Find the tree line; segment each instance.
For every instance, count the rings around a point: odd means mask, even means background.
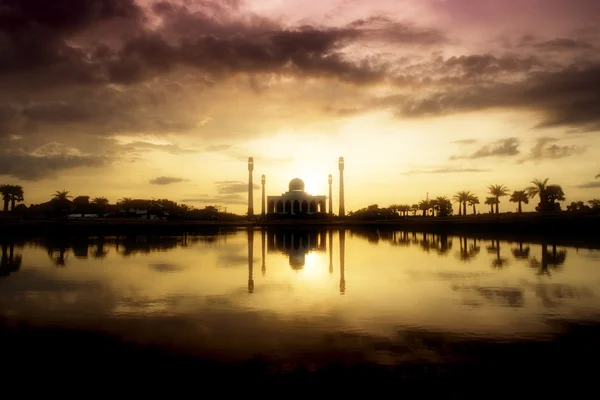
[[[388,207],[380,208],[377,203],[347,214],[352,217],[379,218],[388,218],[400,215],[404,216],[421,214],[423,216],[436,216],[443,217],[453,215],[452,202],[458,203],[458,215],[466,216],[471,208],[473,216],[477,214],[477,207],[480,203],[479,197],[467,190],[462,190],[453,195],[451,200],[445,196],[441,196],[430,199],[425,199],[415,204],[393,204]],[[535,211],[542,212],[562,211],[560,202],[565,201],[565,195],[561,186],[556,184],[549,184],[549,178],[542,180],[534,179],[529,186],[522,190],[510,191],[505,185],[494,184],[487,187],[489,196],[485,198],[484,204],[490,207],[489,212],[493,214],[500,214],[499,206],[502,198],[510,195],[509,201],[517,204],[517,212],[522,214],[522,205],[537,197],[539,199]],[[573,202],[566,207],[566,211],[581,211],[600,210],[600,199],[592,199],[586,202],[581,201]],[[599,173],[596,178],[600,177]]]

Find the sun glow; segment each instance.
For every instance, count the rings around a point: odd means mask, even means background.
[[[327,267],[324,262],[324,258],[320,254],[316,252],[310,252],[305,255],[305,264],[302,269],[300,275],[304,280],[315,281],[321,281],[327,274]]]

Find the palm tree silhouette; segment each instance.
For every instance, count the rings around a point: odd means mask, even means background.
[[[24,192],[22,186],[18,185],[0,185],[0,193],[2,194],[3,198],[4,205],[3,209],[6,213],[9,209],[9,202],[11,206],[11,210],[15,210],[15,204],[24,200]]]
[[[473,208],[473,215],[476,215],[476,207],[474,207],[478,204],[480,204],[479,198],[476,196],[472,194],[471,194],[468,199],[469,206],[472,206]]]
[[[7,185],[5,184],[0,186],[0,192],[2,195],[4,204],[3,211],[7,213],[10,200],[11,192],[11,185]]]
[[[496,214],[499,214],[499,202],[500,202],[499,198],[505,196],[510,192],[508,188],[507,188],[503,185],[492,185],[488,186],[489,193],[494,196],[495,196],[496,200],[495,207],[496,205]]]
[[[509,201],[518,203],[518,213],[522,213],[522,203],[527,204],[528,204],[528,197],[525,191],[514,191],[511,196]]]
[[[490,213],[494,214],[494,205],[498,206],[497,205],[499,201],[496,197],[487,197],[485,201],[486,206],[487,205],[490,205]]]
[[[64,190],[60,191],[56,191],[55,194],[52,195],[53,199],[53,200],[62,201],[66,201],[72,197],[72,196],[68,194],[71,192]]]
[[[539,205],[541,209],[545,209],[544,205],[545,205],[546,198],[545,193],[547,189],[547,183],[549,179],[547,178],[543,180],[535,179],[531,182],[533,185],[526,188],[525,192],[530,199],[538,195],[539,195],[540,201]]]
[[[459,191],[453,196],[453,200],[454,200],[459,203],[459,215],[466,215],[466,211],[467,203],[468,202],[471,195],[471,191]],[[461,205],[462,207],[462,214],[461,211]]]
[[[97,197],[93,199],[92,198],[91,204],[93,204],[98,211],[99,216],[103,216],[109,204],[109,200],[107,198],[103,197]]]

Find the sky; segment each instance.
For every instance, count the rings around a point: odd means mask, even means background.
[[[164,198],[198,207],[215,204],[243,214],[247,205],[248,157],[255,159],[254,183],[265,173],[267,195],[280,195],[295,176],[304,180],[309,194],[328,194],[327,174],[333,174],[334,206],[337,211],[338,158],[343,155],[346,212],[369,205],[412,204],[427,197],[450,196],[461,190],[469,190],[485,200],[488,185],[504,184],[511,190],[522,190],[536,177],[563,186],[567,202],[600,198],[600,137],[600,29],[598,0],[249,0],[60,0],[3,0],[0,4],[0,184],[19,184],[25,189],[25,204],[47,202],[56,190],[68,190],[72,195],[105,196],[113,203],[122,198]],[[500,210],[515,211],[516,205],[501,199]],[[255,186],[255,210],[259,210],[261,186]],[[533,210],[535,201],[524,208]]]

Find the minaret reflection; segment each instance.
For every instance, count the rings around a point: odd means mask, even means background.
[[[253,257],[254,237],[254,233],[253,228],[247,228],[248,256],[248,293],[254,293],[253,267]]]
[[[332,274],[333,274],[333,231],[331,230],[329,230],[329,273]]]
[[[345,294],[346,287],[345,282],[345,230],[343,229],[339,231],[339,241],[340,263],[340,294]]]
[[[261,265],[262,276],[265,276],[266,272],[265,256],[266,248],[266,243],[265,239],[266,233],[264,229],[262,229],[261,232],[261,241],[262,261],[262,267]]]

